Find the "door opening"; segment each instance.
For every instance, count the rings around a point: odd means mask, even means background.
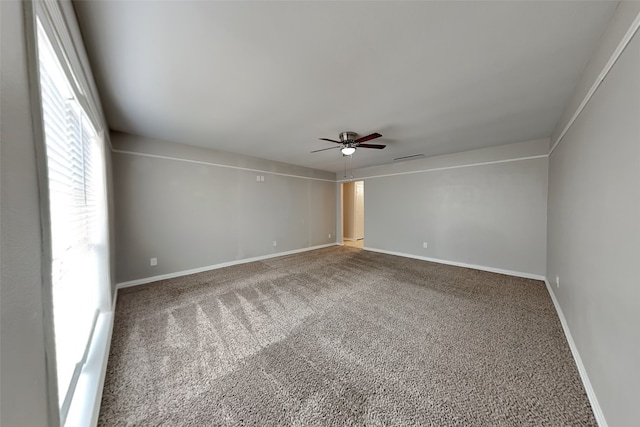
[[[342,215],[343,245],[352,246],[363,248],[364,244],[364,181],[358,181],[354,182],[347,182],[342,184]]]

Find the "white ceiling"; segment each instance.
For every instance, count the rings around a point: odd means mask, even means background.
[[[339,149],[310,154],[314,150],[332,146],[318,137],[337,139],[339,131],[351,130],[363,135],[378,131],[384,137],[372,142],[387,144],[386,150],[358,149],[353,158],[353,168],[393,162],[393,158],[420,153],[433,156],[550,136],[617,3],[592,1],[540,2],[300,2],[78,1],[75,5],[108,121],[113,130],[255,156],[330,171],[339,171],[345,166]]]

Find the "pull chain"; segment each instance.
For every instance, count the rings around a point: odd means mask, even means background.
[[[350,180],[353,181],[353,171],[352,158],[353,154],[349,156],[350,175]]]
[[[345,157],[344,160],[344,176],[343,176],[346,180],[347,176],[347,160],[346,156],[342,156]]]
[[[353,174],[352,158],[353,154],[346,156],[343,155],[345,161],[344,164],[344,176],[343,176],[346,181],[347,178],[347,162],[349,162],[349,177],[348,179],[352,181],[354,179]]]

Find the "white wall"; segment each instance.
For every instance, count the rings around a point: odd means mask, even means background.
[[[336,229],[335,240],[337,244],[342,244],[343,240],[343,219],[344,215],[343,202],[343,187],[342,183],[336,183],[336,203],[335,201],[336,210],[335,214],[336,218],[335,222],[336,224]]]
[[[342,201],[343,205],[343,215],[342,219],[343,225],[343,238],[347,240],[355,240],[355,201],[354,197],[355,191],[355,183],[351,182],[345,182],[343,185],[343,197]]]
[[[636,34],[573,125],[550,156],[549,173],[548,230],[548,279],[566,320],[603,413],[609,426],[637,426],[640,414],[638,385],[640,381],[640,95],[640,37]],[[615,44],[605,37],[596,58],[608,57],[633,18],[640,9],[640,2],[633,5],[623,4],[610,28],[610,34],[616,34]],[[561,279],[559,288],[554,287],[556,274]],[[581,82],[581,87],[590,86]]]
[[[354,172],[356,179],[365,179],[365,243],[368,248],[516,272],[542,277],[546,270],[546,216],[548,139],[505,146],[363,169]],[[428,247],[423,249],[423,242],[428,242]]]
[[[356,181],[355,184],[355,188],[354,195],[355,199],[354,204],[354,236],[357,241],[364,238],[364,181]]]
[[[123,282],[207,267],[217,264],[334,243],[336,230],[336,197],[335,174],[190,146],[148,139],[120,133],[112,133],[112,141],[115,151],[113,156],[116,227],[116,273],[118,282]],[[149,261],[153,257],[158,257],[158,265],[152,268]],[[258,182],[255,176],[264,176],[264,182]],[[241,168],[259,169],[262,173]],[[162,157],[152,157],[139,154],[149,154]]]
[[[43,301],[42,236],[35,149],[36,143],[32,126],[32,111],[30,102],[23,6],[22,2],[3,0],[0,4],[1,26],[1,46],[2,68],[1,73],[0,188],[0,251],[1,259],[0,292],[0,393],[1,397],[0,424],[4,427],[32,427],[57,425],[57,401],[48,397],[47,389],[55,391],[54,377],[48,377],[45,347],[45,305]]]

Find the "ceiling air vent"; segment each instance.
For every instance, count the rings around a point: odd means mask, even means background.
[[[425,157],[424,154],[420,153],[420,154],[405,156],[392,159],[395,161],[399,161],[410,160]]]

